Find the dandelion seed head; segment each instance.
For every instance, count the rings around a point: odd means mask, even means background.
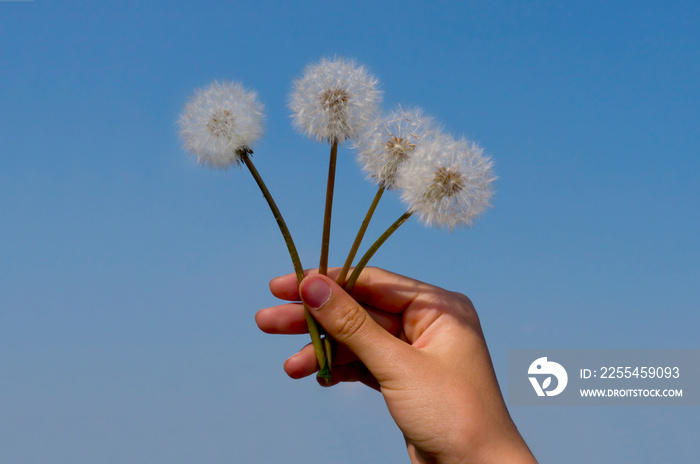
[[[438,200],[445,197],[451,197],[457,194],[464,189],[465,185],[464,176],[455,166],[449,167],[442,166],[435,169],[433,180],[426,194],[426,195],[431,196]]]
[[[478,215],[490,207],[490,201],[493,194],[492,184],[495,179],[492,160],[483,154],[483,148],[463,138],[456,140],[447,134],[438,134],[418,147],[412,157],[400,166],[397,175],[397,184],[402,190],[402,199],[407,205],[409,210],[416,214],[423,223],[429,226],[443,227],[451,231],[458,227],[471,226]]]
[[[207,128],[213,137],[221,138],[226,137],[229,132],[235,130],[235,119],[229,110],[225,109],[220,109],[211,114],[207,124]]]
[[[350,97],[350,95],[346,89],[338,87],[333,89],[328,89],[321,93],[320,97],[320,103],[322,110],[330,112],[341,112],[348,101]]]
[[[215,81],[207,87],[198,89],[186,105],[179,119],[180,132],[185,148],[195,156],[200,164],[213,168],[225,169],[240,162],[239,152],[247,150],[263,135],[263,105],[258,101],[256,92],[246,90],[241,84],[234,82],[219,82]]]
[[[435,124],[429,116],[424,115],[420,109],[411,109],[405,110],[400,106],[388,114],[377,117],[363,130],[356,144],[358,151],[358,161],[369,178],[381,186],[391,190],[395,187],[397,170],[402,163],[412,157],[417,147],[432,137],[436,132]]]
[[[302,77],[294,82],[289,105],[292,112],[293,124],[302,133],[317,141],[331,143],[335,141],[342,143],[347,140],[356,138],[359,132],[374,116],[381,101],[381,93],[377,88],[378,80],[366,71],[365,66],[358,66],[354,61],[337,58],[330,60],[325,58],[316,64],[307,67]]]

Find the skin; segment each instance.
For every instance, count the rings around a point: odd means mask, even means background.
[[[333,367],[333,384],[345,381],[359,381],[381,392],[393,418],[405,437],[409,455],[413,463],[537,463],[510,417],[499,387],[476,311],[466,296],[377,268],[366,268],[349,296],[333,279],[338,270],[331,270],[328,277],[310,271],[299,286],[293,274],[276,278],[270,282],[270,289],[275,296],[290,303],[263,309],[256,314],[256,322],[262,331],[273,334],[298,334],[307,332],[300,295],[311,309],[312,315],[338,344]],[[308,345],[284,363],[286,374],[295,379],[313,375],[318,368],[312,347]]]

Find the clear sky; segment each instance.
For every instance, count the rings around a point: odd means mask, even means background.
[[[494,205],[472,229],[449,233],[408,222],[376,256],[373,263],[471,296],[479,312],[501,384],[505,390],[509,348],[700,348],[700,32],[700,7],[696,1],[543,1],[539,2],[359,1],[101,1],[0,2],[0,464],[288,462],[292,463],[407,462],[404,445],[378,394],[352,384],[324,390],[312,380],[292,381],[281,371],[284,359],[306,343],[306,337],[271,337],[258,332],[252,317],[257,309],[276,303],[266,287],[269,278],[293,270],[276,226],[250,176],[242,170],[219,172],[199,168],[181,147],[175,121],[193,90],[217,79],[237,80],[257,91],[267,110],[266,136],[255,148],[255,160],[285,214],[306,266],[317,265],[328,149],[293,132],[286,103],[292,82],[308,63],[333,55],[355,58],[380,78],[386,108],[415,105],[438,118],[448,131],[478,141],[495,160],[498,178]],[[699,454],[699,408],[521,408],[510,411],[540,462],[692,463]],[[340,265],[375,190],[359,171],[351,149],[341,149],[330,263]],[[387,194],[369,235],[375,235],[403,211],[399,199]]]

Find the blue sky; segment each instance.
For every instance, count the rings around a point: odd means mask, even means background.
[[[237,80],[257,90],[267,112],[266,136],[255,149],[255,160],[286,217],[306,265],[315,266],[319,245],[328,149],[293,132],[286,103],[291,84],[307,64],[332,55],[356,58],[380,78],[387,110],[398,104],[420,107],[444,123],[446,130],[478,141],[495,160],[498,178],[494,205],[472,229],[448,233],[408,222],[377,255],[372,263],[469,295],[479,310],[501,385],[506,388],[507,350],[521,348],[696,348],[700,314],[700,130],[700,9],[696,2],[417,2],[284,2],[40,1],[0,3],[0,367],[0,463],[279,462],[407,462],[403,444],[378,395],[353,385],[321,390],[313,380],[291,381],[281,371],[282,360],[307,341],[304,337],[269,337],[256,331],[253,312],[276,302],[266,289],[269,278],[292,270],[281,238],[259,192],[245,171],[217,172],[199,168],[182,150],[175,122],[192,91],[217,79]],[[512,408],[513,417],[541,462],[694,462],[698,454],[698,408]],[[340,264],[374,192],[357,167],[352,150],[341,148],[330,262]],[[387,196],[369,233],[375,235],[403,211],[398,198]]]

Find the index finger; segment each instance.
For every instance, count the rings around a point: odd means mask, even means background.
[[[414,279],[379,268],[367,267],[361,273],[352,291],[351,295],[356,301],[387,312],[399,313],[405,311],[416,299],[420,293],[433,293],[444,290]],[[289,274],[271,280],[270,289],[276,297],[286,300],[299,301],[298,285],[295,274]],[[329,277],[334,278],[339,274],[340,269],[335,268],[328,271]],[[318,272],[315,270],[305,271],[306,275]]]

